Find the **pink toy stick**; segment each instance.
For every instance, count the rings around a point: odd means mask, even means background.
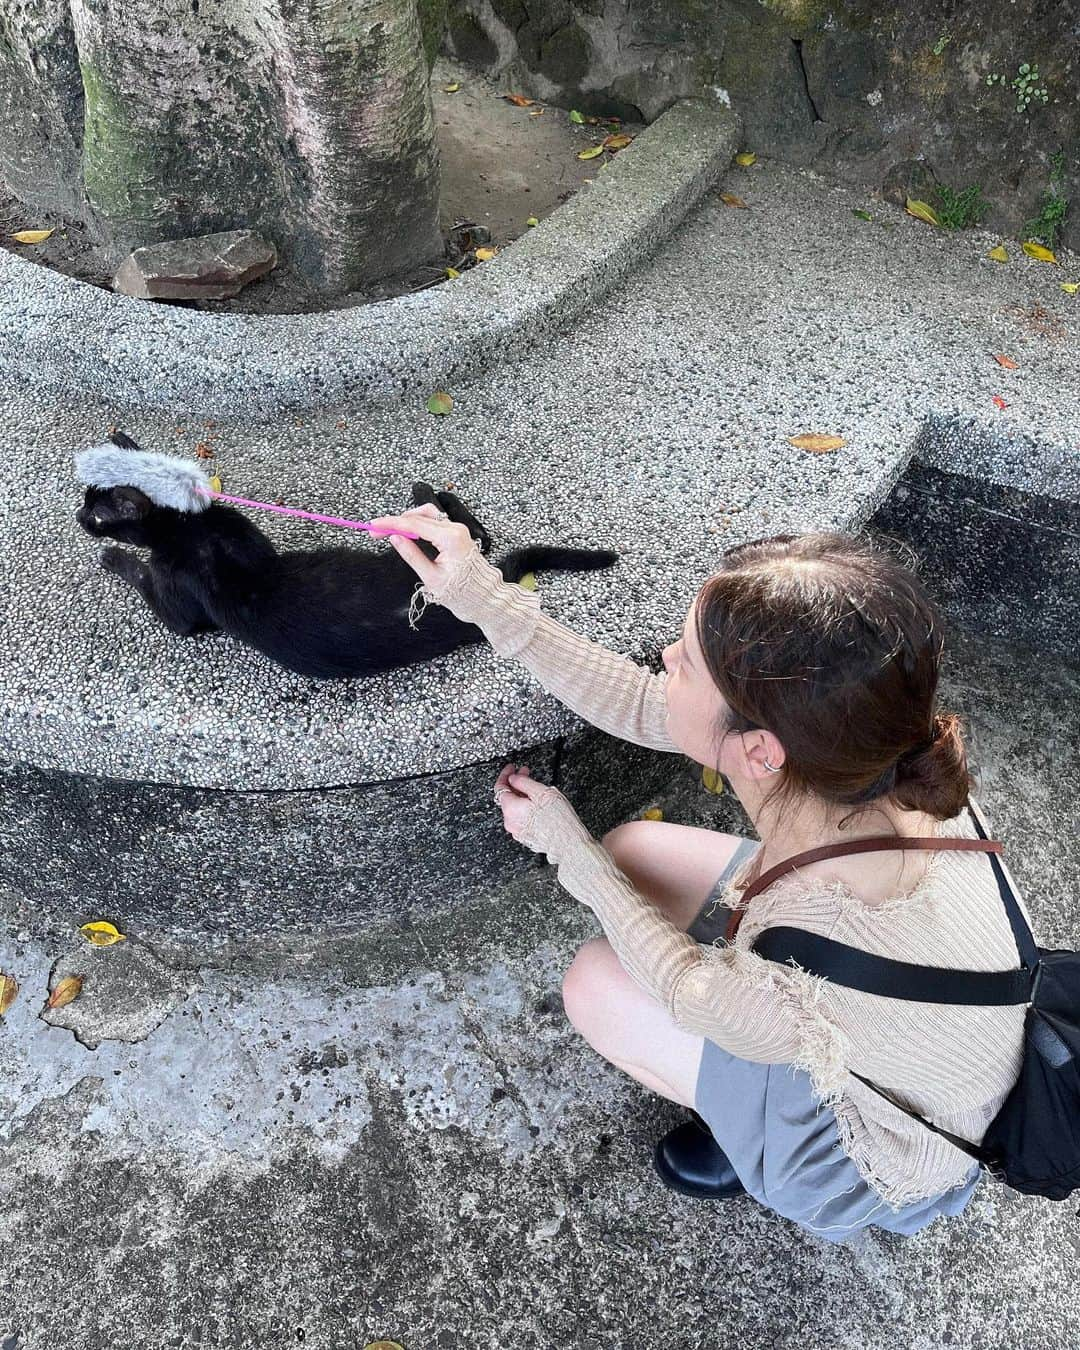
[[[360,522],[322,514],[309,512],[299,509],[267,503],[230,495],[200,487],[198,491],[204,495],[240,506],[265,510],[284,515],[316,522],[366,531],[376,537],[383,537],[396,534],[414,540],[421,539],[420,535],[405,530],[391,529],[376,526],[368,522]]]

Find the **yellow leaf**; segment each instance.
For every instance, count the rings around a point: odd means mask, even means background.
[[[646,810],[642,813],[641,819],[648,821],[663,821],[663,812],[661,808],[653,807]]]
[[[742,198],[735,194],[729,193],[721,193],[720,198],[721,202],[727,206],[735,208],[747,209],[747,204]]]
[[[578,153],[577,157],[581,160],[585,161],[594,159],[603,154],[604,148],[602,144],[589,148]]]
[[[454,404],[453,398],[449,393],[439,391],[434,393],[428,400],[426,405],[428,412],[437,415],[447,415],[452,411]]]
[[[624,149],[631,143],[633,137],[624,133],[607,136],[603,142],[603,146],[610,151],[615,152]]]
[[[538,218],[534,216],[530,216],[526,221],[526,226],[532,228],[538,226],[539,222]]]
[[[5,1015],[14,1002],[18,992],[19,986],[14,978],[5,974],[0,974],[0,1016]]]
[[[489,261],[497,255],[498,251],[497,247],[480,247],[475,250],[475,256],[477,260],[482,262]]]
[[[46,1005],[47,1009],[58,1009],[70,1004],[79,994],[83,985],[82,977],[76,976],[68,976],[58,982],[52,991]]]
[[[500,97],[516,106],[521,107],[528,107],[533,105],[534,100],[518,94],[505,94]]]
[[[209,486],[212,492],[219,493],[222,491],[222,481],[219,475],[212,475],[209,480]]]
[[[735,156],[735,163],[744,167],[749,167],[755,163],[757,157],[755,153],[751,152],[741,152]]]
[[[703,767],[702,772],[702,783],[706,790],[716,795],[722,795],[725,789],[721,774],[717,770],[707,767]]]
[[[461,272],[457,269],[449,265],[445,270],[448,279],[456,279],[461,276]]]
[[[1061,289],[1066,293],[1072,295],[1080,291],[1080,283],[1061,283]]]
[[[29,245],[38,244],[48,239],[54,231],[53,229],[39,229],[35,230],[24,230],[13,233],[9,236],[16,242]]]
[[[914,217],[934,226],[940,226],[940,221],[938,215],[928,203],[908,197],[905,204],[907,212]]]
[[[517,584],[523,589],[534,593],[537,589],[537,579],[534,573],[530,572],[523,575],[519,580]]]
[[[82,925],[78,931],[95,947],[103,947],[110,946],[125,940],[125,935],[119,932],[114,925],[106,921],[98,921]]]
[[[461,87],[460,82],[455,82],[442,87],[442,91],[447,94],[452,94],[458,92]]]
[[[1009,261],[1009,256],[1004,245],[1000,245],[989,251],[987,256],[993,260],[1003,263]]]
[[[842,437],[834,435],[806,433],[787,438],[788,443],[797,448],[813,453],[828,453],[836,450],[846,445],[846,441]]]
[[[1032,240],[1028,240],[1023,243],[1022,247],[1025,254],[1037,260],[1052,263],[1056,263],[1057,259],[1054,253],[1040,244]]]

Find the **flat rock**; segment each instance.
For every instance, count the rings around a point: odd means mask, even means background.
[[[251,230],[235,230],[147,245],[134,250],[121,265],[113,280],[113,290],[137,298],[160,299],[221,299],[233,297],[247,284],[262,277],[277,265],[277,251],[274,245]]]

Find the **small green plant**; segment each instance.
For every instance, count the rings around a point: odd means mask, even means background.
[[[1025,62],[1019,65],[1017,76],[1009,83],[1005,74],[992,74],[987,76],[986,82],[988,86],[1010,87],[1016,94],[1016,113],[1025,114],[1033,101],[1046,105],[1049,101],[1049,93],[1046,87],[1040,83],[1041,78],[1038,64]]]
[[[952,35],[948,30],[944,30],[939,36],[932,49],[934,55],[940,57],[951,40]]]
[[[939,185],[936,190],[937,212],[940,224],[946,229],[955,230],[974,227],[980,222],[990,208],[989,203],[983,199],[980,185],[976,185],[957,191],[945,185]]]
[[[1024,224],[1025,237],[1043,243],[1047,248],[1054,250],[1063,229],[1070,201],[1062,193],[1064,181],[1064,152],[1060,151],[1050,157],[1050,169],[1048,186],[1044,194],[1040,214]]]

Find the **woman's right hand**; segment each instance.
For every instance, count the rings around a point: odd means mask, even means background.
[[[425,504],[398,515],[375,518],[369,523],[377,527],[410,531],[434,546],[438,553],[434,560],[428,557],[415,541],[398,534],[388,536],[391,546],[414,571],[432,594],[437,595],[445,588],[456,565],[476,550],[476,543],[465,524],[451,522],[434,504]]]

